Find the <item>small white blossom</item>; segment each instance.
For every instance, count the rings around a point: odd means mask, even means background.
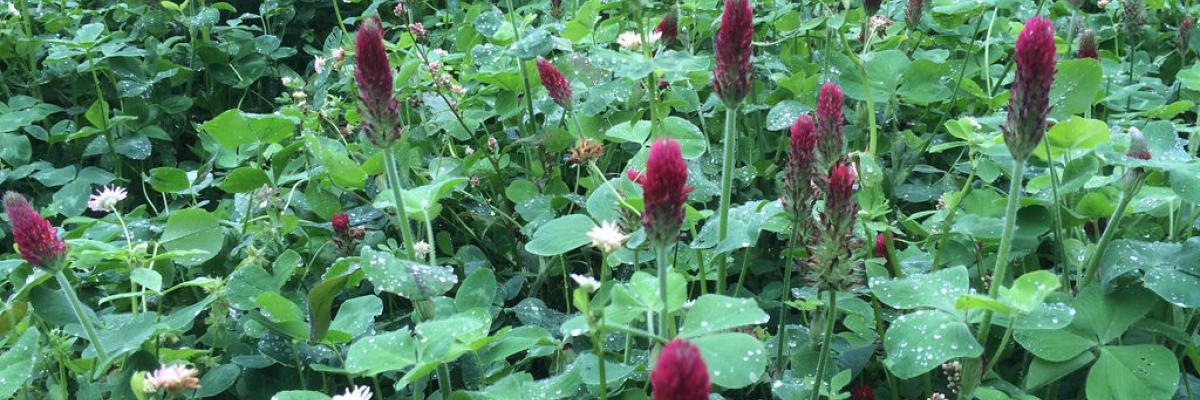
[[[607,253],[614,251],[621,248],[623,242],[628,239],[628,236],[622,233],[616,223],[611,221],[606,221],[592,228],[586,235],[592,240],[592,246],[600,248]]]
[[[619,35],[617,42],[621,48],[629,50],[633,50],[639,48],[642,44],[641,40],[640,35],[635,32],[631,31],[626,31]]]
[[[365,386],[356,386],[347,390],[342,394],[333,396],[331,400],[370,400],[373,398],[373,394],[369,388]]]
[[[321,56],[314,56],[314,71],[318,74],[325,72],[326,58]]]
[[[336,62],[340,62],[344,59],[345,55],[345,51],[344,49],[339,47],[339,48],[334,49],[332,52],[332,56]]]
[[[684,309],[688,309],[689,310],[695,305],[696,301],[695,299],[690,299],[685,302],[682,306]]]
[[[473,147],[469,146],[465,146],[464,151],[466,155],[470,155],[474,154],[475,150]]]
[[[594,292],[600,288],[601,284],[596,280],[588,276],[576,274],[570,274],[570,276],[580,287],[585,289],[590,292]]]
[[[174,364],[167,366],[163,366],[153,372],[146,372],[144,379],[144,390],[149,393],[157,392],[159,390],[165,390],[175,392],[198,389],[200,385],[197,377],[198,371],[186,365],[180,364]]]
[[[109,212],[114,211],[117,203],[127,197],[127,191],[122,187],[116,185],[103,187],[90,197],[87,205],[89,209],[99,212]]]
[[[7,5],[8,11],[10,13],[14,16],[20,16],[20,12],[19,11],[15,6],[13,2],[9,2]]]
[[[423,240],[413,243],[413,250],[418,256],[423,257],[429,254],[431,250],[431,247],[429,243]]]

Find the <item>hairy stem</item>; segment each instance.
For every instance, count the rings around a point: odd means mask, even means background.
[[[995,299],[1005,276],[1008,265],[1008,260],[1012,244],[1013,233],[1019,207],[1025,163],[1026,159],[1015,159],[1009,189],[1001,239],[996,257],[996,264],[993,270],[992,280],[988,292],[990,298]],[[986,342],[990,328],[993,315],[992,310],[985,310],[977,338],[980,344],[986,346]]]
[[[719,206],[718,235],[719,242],[726,239],[728,232],[728,222],[731,197],[732,176],[734,167],[736,163],[736,126],[737,110],[736,106],[726,107],[723,139],[723,158],[721,192]],[[717,261],[717,294],[724,294],[726,290],[726,267],[727,261],[725,256],[720,256]]]
[[[831,289],[828,292],[828,298],[822,342],[816,373],[814,378],[814,382],[811,400],[819,400],[820,396],[820,389],[824,382],[824,377],[829,361],[829,355],[832,339],[832,335],[836,318],[836,291]]]
[[[98,364],[102,364],[106,361],[108,357],[96,332],[96,329],[92,321],[87,314],[73,287],[63,272],[60,270],[54,273],[56,280],[62,288],[65,294],[74,314],[82,326],[98,357]]]
[[[395,157],[393,148],[389,147],[384,149],[385,164],[387,181],[394,198],[397,214],[397,222],[401,232],[406,254],[410,260],[418,261],[414,247],[413,235],[410,221],[407,215],[403,200],[403,191],[399,175],[399,166]]]

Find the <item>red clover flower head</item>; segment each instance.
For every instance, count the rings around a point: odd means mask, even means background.
[[[1078,46],[1078,50],[1076,54],[1076,59],[1089,58],[1099,60],[1098,47],[1095,30],[1089,28],[1081,32]]]
[[[678,142],[670,138],[658,140],[652,144],[645,171],[640,179],[643,190],[644,208],[642,219],[649,240],[656,245],[668,245],[676,241],[683,222],[684,210],[683,206],[692,188],[686,185],[688,175],[687,166],[683,158]]]
[[[360,109],[366,123],[364,125],[367,138],[374,144],[381,146],[389,146],[399,140],[401,133],[398,114],[398,104],[392,95],[393,87],[393,74],[383,41],[383,30],[379,18],[370,18],[363,21],[357,34],[355,45],[357,65],[355,69],[355,78],[359,89]]]
[[[818,98],[817,113],[818,148],[820,157],[826,166],[830,165],[841,156],[843,148],[843,94],[838,85],[832,82],[826,82],[822,87]]]
[[[811,203],[811,178],[814,167],[814,149],[817,139],[816,130],[813,119],[807,113],[799,116],[791,127],[789,146],[789,157],[786,167],[784,182],[785,192],[783,198],[784,205],[792,211],[795,219],[803,217],[810,211],[808,207]]]
[[[664,15],[653,31],[660,34],[660,40],[664,43],[676,40],[678,33],[678,15],[673,11]]]
[[[716,64],[712,82],[715,91],[729,109],[735,107],[748,95],[752,83],[751,46],[753,35],[753,12],[748,0],[726,0],[719,30],[714,39],[714,43]]]
[[[650,376],[653,388],[653,400],[708,400],[711,388],[711,383],[705,363],[699,349],[691,343],[681,339],[675,339],[664,347]]]
[[[5,210],[12,228],[12,232],[20,254],[30,265],[51,270],[57,269],[66,252],[66,243],[57,236],[57,228],[51,226],[49,222],[39,215],[25,197],[15,192],[10,191],[5,194],[3,200]]]
[[[1011,90],[1007,122],[1003,129],[1003,135],[1007,146],[1015,159],[1025,160],[1041,141],[1047,128],[1046,119],[1050,111],[1049,94],[1055,72],[1055,52],[1054,27],[1048,19],[1041,17],[1032,17],[1026,24],[1017,39],[1015,53],[1016,74]]]
[[[549,93],[549,95],[558,105],[567,109],[571,109],[573,93],[569,84],[563,75],[557,69],[554,65],[544,58],[539,56],[536,61],[537,69],[543,85]]]

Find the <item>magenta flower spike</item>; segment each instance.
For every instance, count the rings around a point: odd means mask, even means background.
[[[692,188],[686,185],[688,173],[678,142],[670,138],[658,140],[652,144],[646,168],[639,180],[643,188],[644,208],[642,219],[648,238],[654,245],[667,245],[676,241],[683,222],[684,212],[683,206]]]
[[[378,146],[390,146],[400,139],[402,130],[399,124],[398,109],[399,105],[392,95],[393,87],[393,74],[383,41],[383,30],[379,18],[370,18],[363,21],[357,34],[355,45],[357,65],[355,69],[355,78],[358,86],[360,103],[359,109],[364,118],[365,133],[369,141]]]
[[[536,61],[536,65],[542,84],[547,90],[551,98],[560,106],[566,109],[571,109],[573,94],[570,86],[566,79],[557,69],[554,65],[544,58],[539,56]]]
[[[23,195],[10,191],[5,194],[3,200],[4,206],[20,256],[33,266],[57,271],[60,262],[66,254],[66,243],[57,236],[57,229],[35,211],[32,206]]]
[[[809,210],[812,194],[810,190],[812,173],[815,167],[814,149],[817,141],[817,136],[814,121],[807,113],[799,116],[791,127],[789,146],[789,157],[785,172],[784,181],[785,192],[783,198],[784,205],[793,212],[795,218],[805,217]]]
[[[654,400],[708,400],[711,388],[711,384],[706,365],[698,348],[689,342],[681,339],[676,339],[666,345],[658,358],[654,369],[651,373]]]
[[[715,91],[729,109],[735,107],[748,95],[752,82],[753,72],[751,62],[753,30],[753,12],[748,0],[726,0],[719,30],[714,39],[716,65],[712,82]]]
[[[832,82],[826,82],[822,87],[819,95],[817,107],[817,118],[816,125],[818,134],[817,145],[820,159],[826,167],[841,157],[843,149],[843,94],[838,85]]]
[[[1049,94],[1055,71],[1055,45],[1053,24],[1047,19],[1042,17],[1033,17],[1027,23],[1017,39],[1015,53],[1016,74],[1011,90],[1007,122],[1003,129],[1003,136],[1012,156],[1023,161],[1028,157],[1044,136],[1047,124],[1046,119],[1050,111]]]
[[[924,5],[924,0],[909,0],[905,12],[905,23],[911,28],[916,28],[922,16]]]
[[[673,11],[664,15],[653,31],[660,35],[660,40],[664,43],[676,40],[678,33],[678,18],[675,12]]]

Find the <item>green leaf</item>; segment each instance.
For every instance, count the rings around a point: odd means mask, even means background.
[[[182,169],[171,167],[158,167],[150,170],[150,185],[157,191],[164,193],[175,193],[183,191],[190,187],[190,183],[186,172]]]
[[[362,188],[366,186],[367,173],[355,161],[351,160],[339,143],[326,138],[318,138],[308,135],[307,140],[309,150],[326,170],[331,180],[339,186],[355,188]]]
[[[693,338],[692,343],[698,347],[705,362],[708,367],[712,383],[725,389],[739,389],[757,383],[764,373],[767,359],[762,341],[743,333],[719,333]]]
[[[1200,307],[1200,262],[1200,237],[1193,237],[1182,243],[1160,242],[1145,242],[1129,240],[1117,240],[1111,243],[1101,260],[1100,274],[1101,282],[1106,284],[1128,274],[1139,275],[1143,285],[1165,300],[1179,307],[1190,308]]]
[[[628,121],[630,122],[620,123],[613,126],[606,131],[604,135],[609,138],[619,142],[623,142],[644,143],[649,136],[651,121]]]
[[[383,311],[383,301],[376,295],[365,295],[347,300],[339,305],[337,314],[330,326],[330,336],[326,339],[333,340],[332,332],[346,333],[351,338],[355,338],[367,332],[372,326],[375,320]]]
[[[960,296],[969,292],[969,277],[966,268],[962,266],[952,267],[925,274],[912,274],[904,278],[871,283],[871,290],[880,301],[897,309],[935,308],[950,312],[956,311],[955,303]]]
[[[644,318],[649,313],[661,313],[663,304],[659,289],[658,278],[651,274],[639,271],[634,273],[627,284],[615,286],[612,292],[612,304],[605,309],[606,317],[611,317],[612,321],[619,323],[625,323],[638,318]],[[670,311],[679,310],[686,300],[686,279],[677,272],[670,271],[667,278],[667,287],[669,307]]]
[[[201,128],[225,148],[235,149],[240,145],[258,143],[275,143],[294,134],[299,121],[294,118],[278,114],[260,114],[246,113],[236,109],[230,109],[222,113],[215,118],[202,124]]]
[[[18,389],[25,387],[33,373],[33,366],[37,363],[40,353],[40,335],[37,329],[30,328],[25,331],[15,343],[0,356],[0,398],[9,398],[15,394]]]
[[[196,392],[195,397],[202,398],[212,397],[224,392],[234,384],[241,373],[241,368],[234,364],[222,364],[206,372],[201,379],[200,384],[200,388]]]
[[[202,250],[208,254],[174,259],[178,263],[185,266],[195,266],[205,262],[217,255],[223,246],[224,234],[218,223],[218,218],[203,209],[185,209],[172,212],[163,231],[160,241],[166,250],[173,251]]]
[[[356,271],[341,274],[337,276],[325,279],[309,290],[307,298],[310,327],[310,341],[317,342],[323,340],[331,325],[331,309],[334,298],[341,292],[347,281]]]
[[[525,245],[525,250],[533,254],[541,256],[553,256],[562,254],[580,247],[591,242],[586,233],[592,229],[595,225],[589,217],[581,214],[572,214],[554,219],[541,226],[532,236],[532,240]]]
[[[1078,117],[1072,117],[1067,120],[1056,124],[1047,131],[1043,146],[1049,144],[1052,156],[1058,159],[1065,154],[1069,154],[1071,158],[1076,158],[1093,149],[1100,144],[1109,142],[1109,129],[1107,124],[1103,121]],[[1033,154],[1045,161],[1045,149],[1039,147]]]
[[[1127,346],[1101,346],[1099,358],[1090,370],[1087,378],[1086,391],[1088,400],[1113,400],[1126,399],[1169,400],[1175,394],[1180,375],[1180,371],[1174,353],[1160,345],[1144,344]]]
[[[1061,286],[1060,281],[1054,273],[1044,270],[1040,270],[1027,273],[1015,279],[1011,288],[999,287],[1001,301],[1021,313],[1029,313],[1042,303],[1048,295]]]
[[[690,160],[698,158],[706,152],[708,145],[707,139],[698,127],[686,119],[675,116],[670,116],[663,119],[661,128],[663,135],[658,138],[668,137],[677,141],[680,145],[682,156],[685,160]]]
[[[31,144],[27,136],[10,134],[4,133],[0,133],[0,160],[12,165],[19,165],[26,164],[32,158],[32,149]]]
[[[218,186],[223,190],[229,193],[245,193],[252,192],[261,188],[270,182],[270,180],[266,173],[259,168],[246,166],[237,168],[231,171]]]
[[[767,114],[767,129],[773,131],[789,129],[800,115],[810,111],[810,107],[805,104],[795,100],[783,100],[773,106]]]
[[[406,213],[411,217],[421,222],[439,215],[441,208],[439,201],[450,194],[456,186],[466,183],[468,179],[459,177],[441,178],[429,184],[405,190],[403,194]],[[395,204],[392,192],[388,190],[379,194],[373,201],[374,206],[381,209],[394,208]]]
[[[1057,362],[1048,361],[1037,357],[1034,357],[1030,364],[1029,369],[1022,386],[1027,391],[1033,391],[1045,385],[1058,380],[1089,364],[1095,360],[1096,356],[1089,352],[1083,352],[1072,358],[1065,361]]]
[[[909,101],[918,105],[926,105],[948,99],[952,96],[951,74],[950,67],[944,63],[939,63],[926,59],[917,59],[907,66],[903,74],[903,82],[898,91],[899,94]]]
[[[416,342],[409,330],[405,328],[399,330],[359,339],[350,346],[346,359],[346,370],[356,374],[374,376],[384,372],[402,370],[411,366],[417,362],[418,356]]]
[[[748,325],[764,324],[769,321],[769,316],[762,310],[758,306],[753,299],[743,298],[736,298],[713,294],[708,294],[697,298],[692,308],[687,312],[687,316],[679,330],[679,337],[690,338]]]
[[[310,391],[281,391],[272,396],[271,399],[276,400],[329,400],[330,397],[322,393]]]
[[[363,267],[366,276],[377,289],[397,294],[412,301],[426,300],[444,293],[458,283],[458,279],[452,267],[446,266],[431,266],[423,263],[405,259],[400,259],[387,252],[373,250],[364,246],[361,257],[367,264]]]
[[[966,324],[945,312],[933,310],[923,310],[910,314],[903,315],[897,318],[886,332],[884,340],[884,346],[887,357],[884,361],[885,366],[899,378],[908,379],[916,377],[931,370],[952,359],[977,357],[982,353],[982,349]]]
[[[488,268],[479,268],[466,277],[456,292],[455,301],[455,308],[460,311],[464,311],[474,308],[488,308],[492,305],[492,301],[495,296],[497,288],[497,283],[494,272]]]
[[[870,53],[864,60],[866,76],[862,76],[858,66],[845,55],[837,52],[832,58],[833,63],[842,73],[840,83],[843,90],[847,97],[856,100],[863,101],[867,100],[867,87],[869,87],[871,101],[879,103],[890,101],[905,70],[912,63],[902,50],[891,49],[879,52]]]
[[[1100,90],[1103,74],[1100,64],[1095,59],[1086,58],[1062,61],[1057,64],[1054,78],[1049,97],[1051,108],[1050,117],[1055,118],[1061,121],[1072,115],[1084,114],[1091,106],[1096,99],[1096,94]]]

